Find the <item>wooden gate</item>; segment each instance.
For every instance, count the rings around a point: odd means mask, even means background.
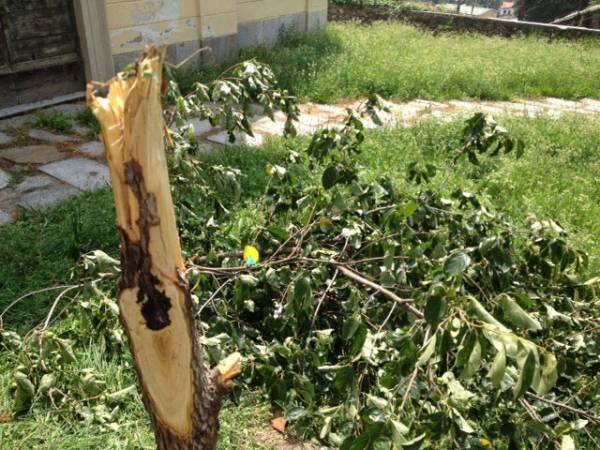
[[[81,90],[86,82],[78,49],[78,39],[72,0],[0,0],[0,108],[41,100]]]

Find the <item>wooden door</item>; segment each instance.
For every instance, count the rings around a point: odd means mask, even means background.
[[[41,100],[81,90],[84,86],[85,78],[78,47],[77,31],[74,17],[72,0],[0,0],[0,108]]]

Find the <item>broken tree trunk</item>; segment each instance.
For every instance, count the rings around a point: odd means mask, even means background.
[[[240,355],[234,354],[213,370],[208,370],[203,363],[188,284],[184,276],[184,267],[168,178],[161,97],[164,51],[152,47],[144,53],[133,71],[119,74],[105,85],[89,84],[88,89],[88,103],[101,124],[102,134],[111,175],[116,208],[117,224],[121,239],[121,256],[122,276],[119,295],[120,317],[127,334],[144,402],[151,417],[159,450],[210,450],[216,448],[220,397],[233,388],[232,378],[240,372]]]

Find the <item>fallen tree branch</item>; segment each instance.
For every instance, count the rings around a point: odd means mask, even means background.
[[[342,264],[331,262],[331,264],[335,265],[344,276],[365,286],[370,287],[393,301],[418,317],[423,319],[424,314],[413,306],[414,300],[410,299],[403,299],[401,298],[391,291],[367,279],[355,272],[349,269]]]
[[[586,418],[600,425],[600,417],[594,415],[588,412],[571,406],[565,403],[560,402],[547,399],[530,392],[527,392],[527,395],[537,400],[550,405],[555,406],[578,415]]]

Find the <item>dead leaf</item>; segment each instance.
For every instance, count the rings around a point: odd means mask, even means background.
[[[282,434],[285,434],[286,429],[287,425],[287,421],[285,419],[282,411],[279,411],[275,412],[274,417],[271,421],[271,424],[273,428],[277,431]]]

